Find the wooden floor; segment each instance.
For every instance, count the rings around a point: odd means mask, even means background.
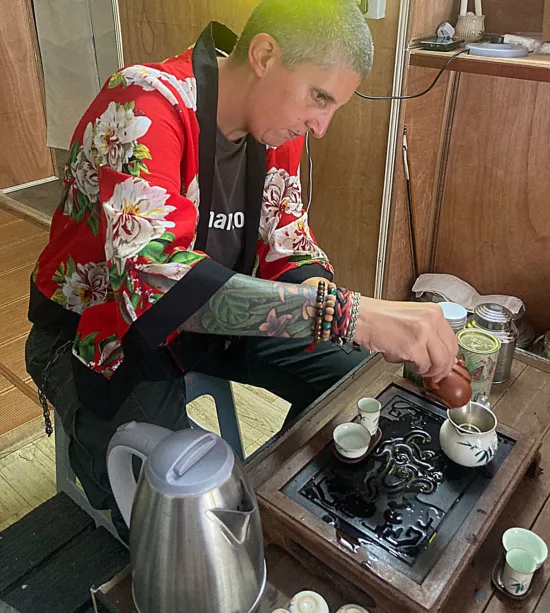
[[[55,480],[55,445],[53,436],[49,438],[44,434],[37,437],[33,441],[13,450],[9,453],[0,454],[0,532],[56,493]],[[250,455],[270,438],[280,429],[289,406],[286,402],[261,389],[236,384],[232,384],[246,456]],[[201,397],[188,405],[189,415],[206,428],[219,434],[214,402],[210,397]],[[4,409],[0,396],[0,415]]]
[[[29,281],[36,259],[48,240],[49,228],[30,219],[20,216],[9,210],[0,208],[0,454],[20,443],[33,438],[40,432],[42,411],[38,401],[36,389],[25,369],[24,356],[24,347],[30,326],[27,316],[29,291]]]
[[[30,327],[27,317],[29,290],[29,278],[36,259],[48,240],[49,228],[46,226],[6,208],[0,208],[0,531],[55,494],[55,458],[53,437],[49,440],[43,433],[42,410],[38,402],[37,391],[25,368],[24,347]],[[235,384],[234,393],[245,451],[248,456],[280,429],[289,406],[286,402],[263,390]],[[214,402],[210,397],[201,397],[189,405],[189,414],[204,427],[219,433]]]

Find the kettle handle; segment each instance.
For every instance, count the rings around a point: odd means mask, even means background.
[[[107,453],[107,466],[109,479],[116,502],[126,523],[130,528],[130,521],[133,502],[136,490],[136,481],[133,470],[132,459],[134,455],[145,461],[157,444],[168,436],[174,434],[172,430],[149,423],[138,423],[134,421],[120,426],[110,442]]]

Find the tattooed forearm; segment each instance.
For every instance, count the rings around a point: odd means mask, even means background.
[[[259,336],[297,338],[312,336],[312,328],[315,317],[315,301],[317,292],[315,287],[265,281],[237,274],[213,295],[211,299],[182,325],[183,330],[190,332],[238,336]]]

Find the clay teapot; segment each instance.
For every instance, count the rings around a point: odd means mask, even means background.
[[[472,398],[472,390],[471,386],[472,376],[465,367],[465,363],[460,360],[455,365],[449,376],[436,383],[430,378],[424,378],[424,385],[427,390],[434,395],[446,405],[451,408],[461,407],[467,404]]]

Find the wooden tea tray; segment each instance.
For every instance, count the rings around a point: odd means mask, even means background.
[[[353,585],[362,595],[362,603],[367,609],[416,613],[433,613],[441,610],[479,549],[530,466],[537,463],[541,438],[523,434],[504,425],[499,425],[498,432],[516,441],[510,453],[433,567],[421,582],[414,581],[387,562],[366,563],[364,550],[356,551],[343,543],[336,529],[285,495],[282,490],[330,443],[333,429],[339,424],[353,419],[357,411],[356,403],[363,396],[378,396],[393,383],[418,394],[420,389],[395,373],[395,369],[375,357],[326,394],[310,412],[278,441],[264,451],[249,464],[248,471],[256,490],[261,510],[266,541],[281,546],[310,570],[333,581],[338,577]],[[490,581],[492,563],[487,572]]]

